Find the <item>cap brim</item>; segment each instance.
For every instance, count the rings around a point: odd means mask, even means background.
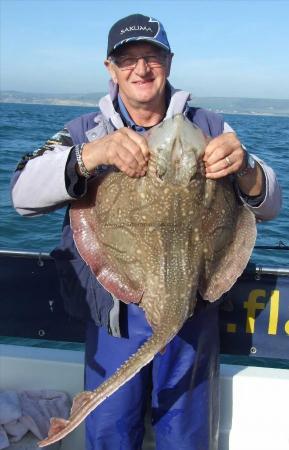
[[[136,37],[138,38],[133,37],[135,38],[130,38],[123,41],[122,41],[114,46],[114,47],[107,56],[109,56],[116,50],[123,46],[132,42],[148,42],[153,45],[162,49],[170,53],[171,51],[170,47],[149,37]]]

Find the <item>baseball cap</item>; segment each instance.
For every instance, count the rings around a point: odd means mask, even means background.
[[[163,25],[157,19],[139,14],[134,14],[123,18],[116,22],[111,28],[109,32],[108,39],[107,57],[109,57],[114,50],[127,43],[135,41],[147,41],[166,50],[166,51],[170,52],[170,46]]]

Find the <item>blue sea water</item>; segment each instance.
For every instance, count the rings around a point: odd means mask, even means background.
[[[50,252],[59,241],[64,210],[59,210],[51,214],[39,217],[25,218],[20,216],[12,209],[10,197],[10,178],[18,162],[23,154],[34,151],[56,132],[61,129],[66,122],[84,113],[93,111],[95,108],[43,105],[9,104],[1,104],[0,143],[0,208],[1,212],[0,231],[0,249]],[[289,147],[289,117],[241,115],[225,115],[225,120],[232,126],[248,149],[266,161],[276,172],[283,191],[283,206],[281,214],[274,220],[258,225],[258,232],[257,245],[278,245],[280,241],[289,246],[288,230],[289,216],[289,192],[288,173],[289,165],[288,161]],[[289,251],[277,250],[255,250],[252,257],[252,263],[274,266],[283,265],[289,266]]]

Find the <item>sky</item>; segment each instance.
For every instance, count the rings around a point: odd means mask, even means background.
[[[0,76],[1,90],[14,90],[39,93],[82,93],[103,92],[107,90],[108,75],[103,65],[106,53],[107,35],[112,24],[126,15],[140,13],[158,18],[164,25],[174,55],[170,81],[176,87],[188,90],[196,97],[243,97],[289,99],[289,1],[237,0],[145,0],[141,1],[95,0],[0,0],[1,8],[1,69]]]

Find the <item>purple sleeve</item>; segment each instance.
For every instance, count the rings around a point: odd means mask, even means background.
[[[256,204],[252,204],[246,200],[237,185],[237,192],[242,202],[247,205],[250,210],[255,214],[257,221],[262,221],[274,219],[279,214],[281,209],[282,201],[281,189],[274,171],[271,167],[267,166],[264,162],[255,155],[253,156],[262,168],[265,180],[263,184],[265,189],[265,194],[263,200],[261,197],[261,202]]]
[[[266,178],[264,172],[262,171],[263,180],[262,181],[262,189],[261,194],[260,194],[256,196],[251,196],[246,194],[242,192],[240,188],[236,188],[238,194],[249,206],[254,207],[260,206],[265,199],[266,193]]]
[[[76,197],[77,192],[81,193],[81,186],[76,182],[75,192],[70,196],[68,189],[73,191],[71,184],[66,175],[66,168],[71,155],[71,151],[73,147],[73,143],[68,131],[69,130],[63,129],[46,142],[43,146],[36,150],[23,156],[16,169],[11,181],[11,194],[13,206],[20,215],[36,215],[45,214],[66,205]],[[73,162],[70,170],[76,174],[75,167],[72,170]]]

